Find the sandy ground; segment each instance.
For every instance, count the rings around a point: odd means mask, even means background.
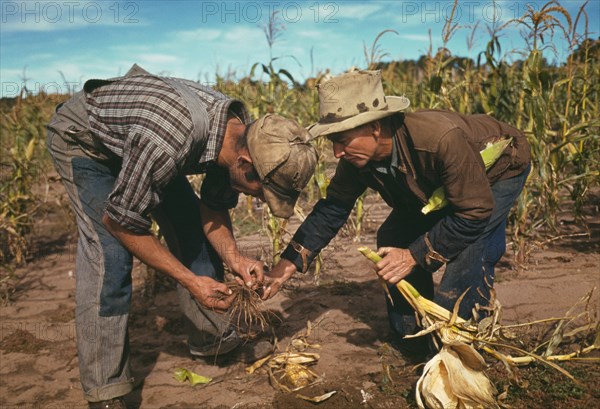
[[[383,348],[388,332],[383,294],[367,261],[354,249],[359,246],[348,237],[340,236],[325,251],[327,261],[321,279],[321,285],[316,286],[311,275],[297,277],[286,290],[267,302],[267,307],[279,313],[283,320],[274,330],[281,347],[285,347],[292,336],[306,328],[307,322],[318,323],[309,340],[321,345],[321,359],[313,370],[324,377],[323,382],[300,393],[312,396],[336,390],[334,397],[316,406],[332,408],[343,407],[415,407],[412,388],[418,377],[416,370]],[[74,320],[74,263],[76,240],[68,213],[60,209],[64,206],[58,193],[50,206],[55,210],[40,218],[36,231],[36,251],[27,266],[16,270],[18,285],[10,304],[1,307],[0,408],[86,408],[78,378]],[[263,372],[247,375],[243,363],[193,360],[187,352],[182,321],[174,291],[162,288],[150,302],[141,292],[145,269],[138,265],[134,271],[135,292],[130,323],[133,374],[137,389],[126,399],[133,408],[187,408],[312,407],[316,405],[278,391],[269,384],[268,376]],[[523,271],[513,269],[507,256],[499,265],[496,289],[504,310],[504,323],[515,323],[560,316],[591,289],[600,285],[600,245],[597,213],[590,223],[592,237],[569,237],[554,241],[534,252],[531,261]],[[582,392],[580,400],[570,399],[564,402],[565,407],[599,407],[600,398],[592,385],[600,383],[600,372],[596,366],[583,366],[591,378],[586,380],[589,391]],[[209,385],[194,387],[174,381],[173,371],[180,366],[214,379]],[[374,229],[388,211],[383,206],[375,205],[370,208],[369,220],[362,244],[374,247]],[[268,245],[265,238],[247,235],[240,242],[245,252],[257,255]],[[543,396],[538,406],[525,399],[513,398],[514,407],[563,407]],[[567,233],[581,232],[574,221],[564,217],[563,223]],[[389,365],[394,383],[385,383],[382,367]],[[598,297],[594,296],[591,308],[597,314],[600,310]],[[57,182],[50,189],[60,193],[61,187]]]

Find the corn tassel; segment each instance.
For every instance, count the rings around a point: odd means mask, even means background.
[[[512,138],[500,140],[494,143],[489,143],[480,153],[484,163],[486,171],[490,169],[492,165],[496,162],[506,148],[508,147],[512,140]],[[433,211],[439,210],[446,206],[448,203],[443,187],[438,187],[429,199],[427,205],[422,208],[422,213],[427,214]]]

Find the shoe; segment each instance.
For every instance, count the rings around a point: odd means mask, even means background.
[[[242,341],[235,330],[231,330],[230,332],[211,344],[200,346],[194,345],[192,342],[188,341],[189,350],[191,355],[198,357],[211,357],[229,353],[242,344]]]
[[[122,397],[118,398],[114,398],[110,400],[106,400],[98,402],[89,402],[89,409],[128,409]]]
[[[248,364],[253,363],[265,357],[274,352],[274,344],[265,339],[246,343],[231,351],[229,354],[222,355],[224,359]]]

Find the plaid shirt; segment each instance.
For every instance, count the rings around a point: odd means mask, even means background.
[[[242,103],[232,99],[208,87],[186,80],[177,80],[195,93],[208,113],[209,133],[194,139],[194,125],[185,99],[171,86],[159,77],[149,76],[136,76],[123,78],[99,87],[86,94],[86,104],[91,132],[114,154],[122,160],[122,166],[113,190],[109,196],[105,213],[115,221],[133,232],[147,233],[152,225],[148,215],[161,201],[161,191],[177,176],[196,173],[208,173],[200,192],[203,202],[213,209],[226,209],[236,206],[238,194],[231,189],[227,170],[213,166],[222,147],[229,110],[236,113],[244,123],[249,123],[250,117]]]

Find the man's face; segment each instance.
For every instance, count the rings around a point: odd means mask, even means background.
[[[259,198],[263,203],[265,200],[261,182],[255,169],[251,162],[248,162],[240,159],[233,168],[229,168],[230,182],[233,189],[237,192]]]
[[[339,159],[343,158],[349,162],[354,166],[358,168],[363,168],[374,156],[377,150],[378,146],[377,140],[373,134],[373,126],[370,124],[366,124],[359,127],[349,130],[329,135],[328,138],[333,144],[334,156]]]

